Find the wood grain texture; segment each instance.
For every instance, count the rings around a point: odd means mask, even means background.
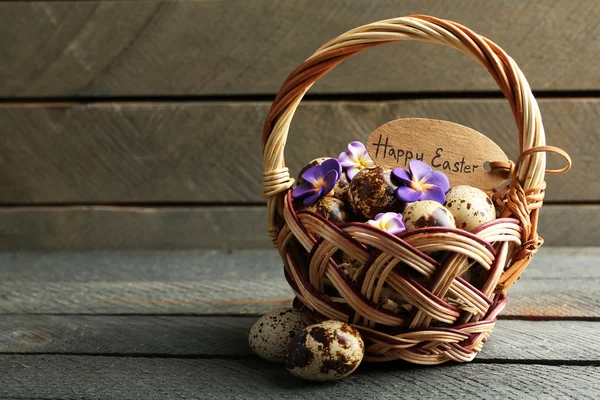
[[[210,251],[129,251],[61,252],[46,253],[34,252],[0,252],[0,281],[10,282],[17,281],[40,282],[117,282],[156,281],[166,282],[227,279],[232,282],[244,281],[249,279],[260,280],[278,280],[282,278],[282,262],[278,253],[274,248],[267,250],[237,250],[232,252]],[[554,247],[544,246],[536,255],[523,275],[524,279],[600,279],[600,269],[597,264],[600,257],[600,247],[579,248],[569,247]]]
[[[178,314],[182,313],[195,314],[228,314],[261,313],[272,309],[291,305],[293,293],[283,278],[275,280],[248,280],[244,282],[232,282],[228,280],[207,280],[162,282],[156,281],[120,282],[50,282],[46,283],[24,282],[0,282],[0,313],[57,313],[76,314],[85,313],[98,314]]]
[[[43,353],[105,355],[138,355],[204,357],[252,357],[253,353],[247,342],[249,329],[258,317],[251,316],[230,317],[202,316],[130,316],[4,315],[0,318],[0,353],[38,354]],[[485,345],[483,352],[477,357],[477,361],[514,360],[557,361],[600,360],[600,352],[595,338],[600,327],[600,322],[574,321],[534,321],[500,320],[497,325],[491,338]]]
[[[510,302],[503,313],[505,317],[512,316],[540,317],[544,316],[565,317],[600,317],[600,279],[581,279],[577,278],[568,280],[560,279],[540,279],[529,281],[525,280],[514,286],[509,293]]]
[[[272,244],[266,230],[267,221],[266,208],[262,206],[228,207],[130,207],[87,206],[45,207],[16,207],[0,208],[0,250],[16,250],[51,251],[64,250],[77,251],[88,250],[182,250],[205,249],[235,250],[244,249],[272,249]],[[545,205],[541,213],[539,232],[549,246],[594,246],[600,242],[600,205]]]
[[[119,354],[189,356],[249,356],[254,354],[248,344],[248,332],[257,317],[223,317],[205,316],[201,317],[181,316],[98,316],[6,315],[0,317],[0,353]]]
[[[83,1],[56,2],[44,1],[0,4],[0,36],[4,39],[0,48],[0,96],[121,96],[275,93],[287,75],[322,44],[347,30],[369,22],[416,13],[426,13],[457,21],[498,43],[517,61],[535,90],[587,90],[599,88],[600,72],[596,67],[596,55],[600,49],[598,41],[582,39],[598,37],[600,11],[593,2],[585,0],[553,0],[485,2],[470,0],[454,1],[451,7],[435,0],[344,0],[329,4],[313,0],[286,1],[244,0],[166,2],[156,0],[143,2]],[[494,82],[481,67],[454,50],[421,43],[405,43],[386,46],[359,55],[341,66],[315,87],[315,92],[412,92],[435,91],[496,90]]]
[[[268,102],[175,102],[171,103],[115,103],[26,105],[16,104],[0,107],[0,203],[21,204],[52,203],[87,204],[197,202],[262,203],[261,175],[262,165],[260,131],[270,106]],[[370,133],[382,124],[398,118],[421,117],[452,121],[475,129],[493,139],[513,161],[518,155],[518,134],[507,102],[501,99],[439,100],[305,102],[297,111],[286,149],[286,160],[294,176],[309,160],[326,155],[338,156],[352,140],[365,141]],[[574,159],[573,169],[565,176],[547,176],[548,187],[545,201],[600,201],[600,186],[595,165],[600,144],[596,122],[600,117],[600,101],[592,98],[582,99],[541,99],[540,105],[545,124],[548,143],[565,149]],[[549,168],[561,168],[563,161],[557,157],[549,156]]]
[[[265,207],[124,207],[98,206],[77,206],[75,207],[48,207],[0,208],[0,250],[53,250],[135,249],[158,250],[185,249],[229,249],[272,248],[267,232],[267,220]]]
[[[278,252],[274,249],[269,250],[237,250],[233,252],[211,251],[136,251],[56,252],[51,253],[13,252],[0,252],[0,281],[59,282],[123,282],[152,281],[169,282],[173,281],[226,280],[233,282],[242,282],[249,279],[260,280],[282,279],[283,264]],[[566,277],[571,273],[563,272],[563,267],[579,272],[582,277],[595,277],[594,272],[600,277],[600,270],[592,267],[600,255],[600,248],[581,249],[588,253],[579,258],[584,265],[576,268],[569,267],[570,263],[565,263],[563,254],[576,253],[568,248],[545,248],[540,254],[539,260],[532,263],[533,267],[543,267],[546,274],[559,274]],[[584,268],[588,263],[591,268]]]
[[[0,313],[97,314],[190,314],[226,314],[261,313],[291,304],[293,293],[283,278],[275,280],[248,280],[244,282],[233,282],[225,280],[155,282],[151,281],[125,282],[26,282],[20,281],[0,282]],[[581,317],[600,318],[600,279],[575,279],[564,282],[559,279],[537,280],[524,280],[511,289],[509,302],[502,316],[521,317]]]
[[[199,314],[227,314],[262,313],[277,307],[290,305],[292,292],[283,277],[281,263],[269,252],[244,252],[237,256],[220,256],[210,252],[208,256],[191,254],[150,252],[126,254],[97,253],[81,254],[24,254],[4,253],[0,260],[0,314],[28,313],[69,314],[168,314],[172,313]],[[526,271],[523,279],[511,288],[509,302],[502,316],[525,317],[600,317],[600,281],[598,277],[598,249],[584,249],[582,254],[573,258],[557,249],[544,254],[545,247],[534,260],[532,278]],[[138,265],[141,274],[135,276]],[[245,269],[242,259],[248,263]]]
[[[508,399],[512,400],[564,398],[595,399],[599,389],[600,368],[592,366],[503,365],[495,364],[446,365],[438,367],[418,367],[399,364],[394,365],[362,367],[350,378],[336,383],[324,384],[302,381],[288,373],[282,366],[259,360],[206,360],[69,356],[0,356],[0,396],[5,397],[93,399],[125,399],[135,397],[147,399],[166,399],[278,398],[301,399],[306,398],[325,399],[338,398],[353,399],[394,397],[400,399],[429,398],[434,399],[455,399],[457,394],[466,399]]]
[[[578,278],[600,278],[600,268],[598,268],[598,259],[600,259],[600,247],[591,247],[587,248],[575,247],[555,247],[543,246],[535,256],[524,273],[523,277],[528,279],[543,278],[569,279]]]

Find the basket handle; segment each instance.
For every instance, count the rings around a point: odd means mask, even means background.
[[[513,172],[513,187],[527,194],[532,193],[538,198],[543,195],[546,156],[545,151],[526,152],[533,148],[546,148],[545,135],[539,108],[525,77],[512,58],[493,42],[457,23],[425,15],[413,15],[371,23],[349,31],[326,43],[290,74],[282,86],[273,103],[265,122],[262,136],[264,164],[263,175],[263,193],[267,200],[269,212],[269,229],[274,240],[279,228],[279,220],[282,210],[282,196],[295,183],[285,165],[284,150],[291,121],[298,106],[304,95],[317,80],[344,60],[366,49],[388,43],[406,40],[419,40],[447,45],[463,52],[484,67],[494,79],[510,104],[519,132],[520,151],[523,156]],[[533,229],[526,228],[528,238],[536,237],[537,207],[531,216]]]

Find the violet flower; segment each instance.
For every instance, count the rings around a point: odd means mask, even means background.
[[[444,204],[446,196],[445,195],[451,187],[448,178],[444,173],[437,171],[433,171],[431,167],[425,162],[417,160],[412,160],[409,164],[409,172],[401,168],[394,168],[392,174],[401,181],[404,186],[400,186],[397,190],[396,195],[399,199],[405,202],[414,202],[420,200],[432,200]]]
[[[293,188],[292,197],[296,199],[301,199],[304,205],[308,206],[314,203],[321,197],[333,194],[333,190],[342,172],[342,168],[337,159],[328,159],[321,164],[311,167],[302,174],[302,178],[306,181]]]
[[[376,215],[374,220],[367,221],[368,224],[372,226],[385,231],[393,235],[397,235],[405,230],[405,226],[402,220],[402,215],[392,212],[388,212],[386,213],[380,213]]]
[[[341,164],[346,170],[347,177],[352,180],[355,175],[364,168],[371,167],[375,165],[368,153],[365,146],[360,142],[354,141],[348,144],[348,151],[341,153],[338,159]]]

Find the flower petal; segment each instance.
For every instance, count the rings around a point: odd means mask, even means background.
[[[338,180],[340,176],[336,170],[332,170],[328,171],[323,179],[323,189],[325,193],[329,193],[334,187]]]
[[[311,183],[307,182],[303,182],[294,188],[292,192],[292,197],[295,198],[303,198],[317,192],[317,191]]]
[[[446,198],[445,194],[442,189],[436,186],[430,186],[423,192],[420,198],[420,200],[431,200],[444,204]]]
[[[368,220],[367,223],[368,224],[373,227],[380,229],[381,229],[381,227],[380,223],[376,220]]]
[[[323,176],[321,165],[316,165],[308,169],[302,174],[302,177],[305,181],[309,182],[314,185],[318,183],[318,182]]]
[[[450,183],[448,178],[443,172],[437,171],[433,171],[426,176],[423,183],[426,185],[434,185],[438,187],[445,193],[450,189]]]
[[[405,202],[413,202],[419,200],[423,192],[419,190],[419,191],[407,186],[399,186],[396,192],[396,197],[401,200]]]
[[[409,186],[412,184],[412,180],[410,175],[409,172],[401,168],[394,168],[392,171],[392,175],[397,178],[405,185]]]
[[[323,187],[320,187],[314,194],[308,197],[307,197],[303,200],[303,204],[306,206],[308,206],[314,203],[320,198],[323,193]]]
[[[384,226],[387,222],[388,221],[395,216],[397,216],[397,214],[392,212],[387,212],[385,213],[381,213],[377,214],[375,218],[380,221],[381,225]]]
[[[355,166],[358,162],[358,160],[354,157],[346,152],[342,152],[338,158],[339,163],[340,162],[341,166],[345,168],[349,168]]]
[[[366,152],[367,154],[366,148],[363,143],[362,143],[358,141],[354,141],[348,144],[348,152],[357,158],[361,158]]]
[[[360,158],[360,163],[365,167],[371,167],[375,165],[374,161],[372,159],[367,152]]]
[[[372,226],[385,231],[393,235],[395,235],[405,230],[404,224],[402,220],[402,215],[394,212],[387,212],[385,213],[380,213],[376,215],[374,220],[369,220],[367,223]]]
[[[426,163],[422,161],[418,160],[413,160],[409,162],[409,167],[411,175],[414,180],[418,182],[422,180],[427,175],[432,172],[432,168]]]
[[[337,159],[332,158],[325,160],[321,165],[321,169],[322,169],[324,176],[329,171],[333,170],[337,172],[338,173],[338,177],[341,175],[342,171],[342,167],[340,163]]]
[[[353,166],[346,171],[346,174],[349,180],[352,180],[356,174],[362,170],[363,169],[357,166]]]
[[[400,217],[396,216],[397,217],[392,217],[387,223],[385,226],[385,230],[389,233],[393,235],[397,235],[405,230],[405,226]]]

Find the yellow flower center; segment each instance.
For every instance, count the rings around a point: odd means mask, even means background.
[[[362,157],[358,157],[358,163],[357,168],[360,170],[365,169],[363,168],[369,167],[373,165],[372,161],[367,157],[366,157],[360,156]]]
[[[423,189],[421,181],[413,181],[411,185],[412,188],[417,191],[422,191]]]
[[[317,191],[321,188],[325,188],[325,183],[324,178],[319,178],[313,185],[313,186]],[[323,195],[326,197],[330,197],[334,195],[334,189],[331,190],[331,191]]]
[[[424,191],[430,187],[432,185],[425,183],[425,178],[424,178],[419,181],[412,181],[411,187],[416,190],[419,191]]]

